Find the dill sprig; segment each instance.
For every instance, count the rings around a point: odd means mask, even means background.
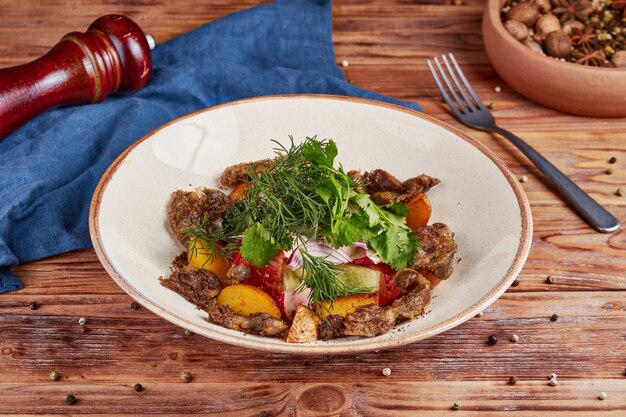
[[[370,291],[371,289],[344,282],[338,278],[340,272],[336,266],[324,258],[314,256],[305,250],[299,248],[303,261],[302,282],[296,291],[301,292],[307,288],[311,289],[308,300],[310,305],[314,305],[317,309],[324,308],[323,301],[331,300],[330,308],[332,308],[332,302],[340,297],[364,293]]]
[[[187,242],[187,250],[191,257],[198,257],[199,251],[203,251],[201,254],[207,256],[202,266],[204,267],[207,263],[212,263],[217,255],[227,258],[238,249],[232,245],[228,245],[226,241],[227,240],[221,228],[211,230],[211,225],[205,216],[198,225],[185,231],[184,241]],[[197,245],[197,241],[202,244]]]

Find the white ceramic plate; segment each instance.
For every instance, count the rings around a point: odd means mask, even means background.
[[[95,249],[102,263],[114,280],[130,295],[147,308],[171,322],[195,333],[228,343],[259,349],[299,353],[343,353],[383,349],[412,342],[438,334],[467,320],[493,302],[504,292],[520,271],[530,248],[532,229],[530,208],[521,186],[498,158],[477,141],[428,116],[396,106],[362,99],[314,95],[310,96],[278,96],[239,101],[203,110],[167,124],[143,138],[126,150],[109,168],[98,185],[91,205],[90,230]],[[217,188],[219,175],[227,165],[273,156],[271,138],[285,142],[290,134],[301,141],[305,136],[332,137],[338,144],[340,161],[346,169],[358,168],[366,170],[383,167],[402,180],[425,172],[443,181],[428,193],[433,206],[432,222],[443,221],[455,232],[461,260],[452,276],[434,289],[430,312],[421,318],[401,324],[388,333],[374,338],[348,338],[304,344],[289,344],[280,339],[248,335],[208,323],[206,314],[173,292],[161,286],[157,278],[168,273],[171,260],[184,249],[170,234],[166,226],[167,204],[175,189],[191,190],[199,186]]]

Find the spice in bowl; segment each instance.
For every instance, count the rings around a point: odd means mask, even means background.
[[[505,28],[515,39],[536,52],[559,59],[583,65],[602,67],[626,67],[626,0],[509,0],[501,10],[501,18]]]

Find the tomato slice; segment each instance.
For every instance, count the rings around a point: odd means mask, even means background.
[[[379,294],[379,306],[385,306],[400,296],[402,292],[400,288],[395,285],[394,280],[396,272],[392,267],[386,264],[379,263],[381,264],[371,265],[370,268],[375,268],[381,271],[382,278],[381,280]]]
[[[267,265],[261,268],[251,265],[239,252],[235,253],[231,256],[231,261],[233,265],[241,265],[243,264],[251,266],[252,272],[250,279],[245,283],[262,289],[278,302],[280,299],[283,288],[282,270],[284,263],[284,254],[282,250],[279,250],[277,254],[273,259],[269,261]]]

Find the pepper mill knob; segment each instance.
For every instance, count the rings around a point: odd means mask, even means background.
[[[118,92],[133,92],[145,86],[149,79],[152,71],[152,63],[150,50],[154,47],[154,38],[146,36],[137,24],[127,17],[119,15],[108,15],[99,18],[91,24],[85,33],[72,32],[64,36],[47,54],[36,60],[23,65],[0,70],[0,140],[33,117],[50,108],[62,105],[102,102],[108,95]]]

